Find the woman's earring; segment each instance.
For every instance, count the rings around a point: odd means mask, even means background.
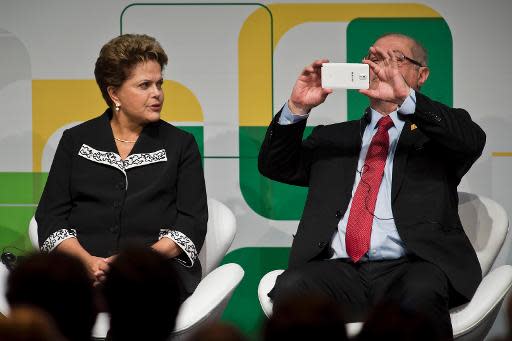
[[[116,103],[115,104],[115,108],[116,112],[118,112],[120,108],[120,104]]]

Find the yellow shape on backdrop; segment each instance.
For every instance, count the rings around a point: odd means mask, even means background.
[[[32,80],[32,122],[33,172],[40,172],[43,150],[49,138],[60,128],[73,122],[85,121],[101,114],[107,107],[101,95],[99,88],[94,80]],[[198,100],[188,88],[175,81],[167,80],[163,84],[166,98],[162,110],[162,120],[174,122],[203,122],[203,112]]]
[[[265,8],[259,8],[248,17],[242,26],[239,37],[239,120],[240,126],[265,126],[269,123],[273,109],[272,104],[272,57],[272,51],[277,45],[285,33],[295,26],[308,22],[349,22],[359,17],[388,18],[412,18],[441,17],[439,13],[427,6],[420,4],[407,4],[385,3],[376,4],[324,3],[317,4],[313,3],[297,4],[270,4]],[[273,39],[272,44],[270,33],[271,21],[273,26]]]
[[[261,8],[251,13],[243,24],[239,34],[238,45],[239,58],[238,71],[239,82],[238,86],[239,96],[239,126],[263,126],[268,124],[272,110],[272,60],[273,56],[271,51],[271,16],[266,8]]]
[[[512,157],[512,152],[492,152],[492,156],[495,157]]]

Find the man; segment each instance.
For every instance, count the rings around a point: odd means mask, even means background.
[[[295,83],[290,99],[270,124],[259,154],[259,169],[262,174],[280,182],[309,187],[305,208],[292,246],[288,269],[277,279],[275,288],[268,294],[276,304],[285,296],[315,292],[328,295],[341,304],[349,321],[361,321],[372,307],[384,300],[399,302],[402,308],[422,312],[435,320],[445,338],[451,338],[452,332],[448,308],[470,301],[481,279],[481,270],[475,253],[463,230],[458,214],[457,187],[462,177],[481,154],[485,143],[485,134],[464,109],[453,109],[432,100],[418,92],[429,76],[426,50],[412,38],[399,34],[388,34],[378,38],[363,61],[370,66],[370,88],[359,92],[369,97],[370,105],[361,120],[316,127],[308,138],[302,142],[302,136],[310,110],[323,102],[333,90],[321,88],[320,65],[328,60],[318,60],[305,68]]]

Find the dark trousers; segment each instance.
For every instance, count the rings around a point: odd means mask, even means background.
[[[275,286],[268,295],[277,305],[281,300],[291,296],[299,296],[311,294],[327,295],[339,303],[343,310],[347,322],[360,322],[365,320],[372,307],[382,302],[391,302],[399,304],[401,308],[414,312],[418,312],[430,319],[439,329],[440,334],[447,338],[451,338],[452,334],[451,320],[449,314],[449,297],[453,291],[445,275],[437,266],[416,257],[405,257],[395,260],[391,260],[360,262],[355,264],[349,260],[340,259],[336,260],[318,260],[309,262],[302,266],[287,270],[277,278]]]

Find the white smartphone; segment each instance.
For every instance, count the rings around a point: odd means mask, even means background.
[[[369,89],[369,65],[358,63],[323,63],[321,70],[321,80],[323,88],[340,89]]]

